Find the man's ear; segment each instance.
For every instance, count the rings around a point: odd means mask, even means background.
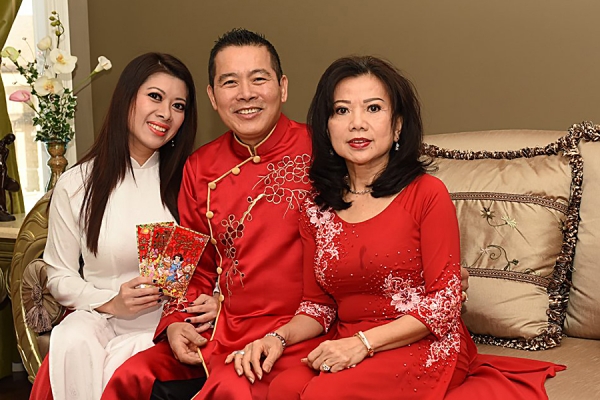
[[[280,83],[281,97],[281,103],[285,103],[287,99],[288,93],[288,80],[286,75],[282,75],[282,76],[279,83]]]
[[[217,105],[216,100],[214,94],[214,90],[212,86],[211,85],[207,85],[207,93],[212,106],[215,111],[217,111]]]

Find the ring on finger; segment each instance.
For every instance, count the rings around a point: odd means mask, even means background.
[[[243,350],[237,350],[233,352],[234,356],[237,355],[242,355],[242,357],[245,353],[245,351]]]
[[[330,372],[331,368],[331,367],[324,362],[321,366],[321,370],[325,372]]]

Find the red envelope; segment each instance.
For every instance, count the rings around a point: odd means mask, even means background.
[[[158,286],[163,288],[163,293],[172,297],[179,298],[184,296],[194,271],[209,240],[209,236],[180,226],[175,226],[173,231],[160,258],[160,262],[157,266],[155,272],[155,278]]]
[[[158,223],[137,225],[138,258],[140,271],[140,275],[154,278],[156,266],[160,261],[160,257],[165,248],[169,238],[174,230],[174,222],[162,222]]]

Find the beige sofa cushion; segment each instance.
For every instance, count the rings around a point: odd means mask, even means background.
[[[600,144],[598,140],[600,136],[597,132],[591,133],[587,139],[596,141],[582,141],[579,146],[581,154],[584,160],[584,178],[582,186],[583,192],[580,210],[580,220],[578,236],[578,242],[573,265],[572,284],[564,329],[566,334],[570,336],[595,339],[600,339],[600,201]]]
[[[578,183],[582,173],[575,141],[561,139],[561,132],[492,131],[427,136],[426,154],[434,158],[439,169],[436,173],[446,184],[456,205],[461,231],[461,260],[471,274],[469,294],[470,299],[463,311],[463,318],[478,342],[528,349],[541,349],[553,347],[560,342],[568,297],[568,277],[575,248],[578,223],[578,209],[581,191]]]

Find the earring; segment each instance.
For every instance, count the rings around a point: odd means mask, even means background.
[[[172,139],[171,142],[171,147],[175,147],[175,139]]]
[[[398,151],[400,147],[399,142],[398,140],[396,143],[395,141],[395,151]]]
[[[334,152],[332,148],[330,148],[329,151],[330,156],[334,156]]]

